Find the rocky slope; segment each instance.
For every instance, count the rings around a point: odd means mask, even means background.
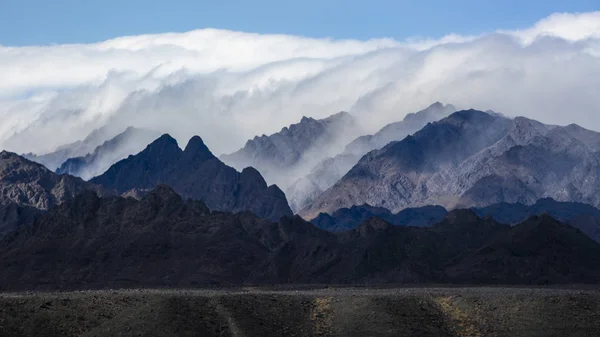
[[[37,218],[43,214],[43,211],[31,206],[22,206],[12,202],[1,204],[0,207],[0,240],[7,236],[11,235],[20,229],[31,226]]]
[[[402,121],[389,124],[384,127],[375,134],[358,137],[346,146],[343,152],[332,157],[326,158],[313,167],[308,174],[294,182],[286,191],[292,209],[298,211],[305,207],[323,192],[332,186],[350,170],[360,159],[363,155],[372,150],[379,149],[391,142],[401,140],[405,137],[418,131],[428,123],[441,119],[456,111],[454,106],[437,102],[423,110],[406,115]]]
[[[236,212],[249,210],[262,217],[277,220],[281,217],[292,215],[284,193],[275,185],[268,186],[258,171],[250,167],[244,169],[241,173],[226,165],[214,156],[198,136],[192,137],[183,152],[179,147],[175,139],[167,135],[163,135],[149,145],[141,152],[118,162],[112,166],[103,174],[90,180],[91,182],[122,193],[135,189],[141,190],[150,189],[160,184],[166,184],[172,187],[179,193],[186,198],[201,200],[214,210],[219,210]]]
[[[387,208],[395,212],[407,207],[415,207],[428,204],[439,204],[448,208],[461,207],[481,207],[502,202],[532,204],[541,198],[550,197],[560,201],[584,202],[596,206],[600,206],[600,165],[592,131],[579,132],[577,137],[573,136],[572,127],[551,126],[521,117],[510,120],[499,115],[473,110],[457,112],[438,122],[429,124],[414,135],[366,155],[337,183],[299,213],[309,219],[321,212],[331,212],[337,209],[366,203]]]
[[[283,218],[276,223],[261,219],[246,211],[236,214],[212,211],[200,201],[185,201],[167,186],[159,186],[140,201],[130,198],[114,197],[100,198],[94,193],[88,192],[51,210],[37,219],[33,225],[0,242],[0,290],[100,288],[131,287],[189,287],[214,284],[223,285],[290,283],[302,284],[379,283],[509,283],[523,284],[587,282],[592,283],[600,281],[600,245],[577,230],[545,216],[534,218],[513,227],[499,224],[490,218],[481,219],[471,210],[452,211],[439,223],[427,228],[396,226],[377,218],[370,218],[354,230],[335,234],[317,228],[298,217]]]
[[[234,153],[220,156],[221,160],[239,170],[249,166],[258,169],[269,183],[274,183],[285,188],[293,182],[294,178],[307,174],[308,170],[322,159],[339,153],[350,140],[358,129],[355,119],[346,112],[341,112],[327,118],[318,120],[308,117],[303,117],[300,122],[283,128],[280,132],[269,135],[258,136],[247,142],[243,148]]]
[[[160,136],[160,133],[152,130],[141,129],[130,127],[123,132],[92,150],[94,151],[83,156],[66,159],[55,172],[62,174],[68,174],[80,177],[87,180],[104,172],[112,165],[118,161],[132,154],[135,154],[144,149],[145,146]]]
[[[350,153],[357,154],[361,156],[372,150],[379,149],[391,142],[401,140],[407,136],[414,133],[422,128],[429,123],[445,118],[457,110],[452,104],[445,105],[439,102],[437,102],[424,109],[414,113],[407,114],[402,121],[389,124],[385,126],[375,134],[363,136],[359,137],[347,145],[345,149],[345,153]]]
[[[452,170],[469,157],[494,144],[505,135],[512,123],[509,119],[474,110],[467,110],[457,112],[440,121],[428,124],[415,134],[397,142],[393,142],[380,149],[368,153],[339,181],[300,212],[303,217],[312,218],[322,212],[329,213],[337,209],[366,203],[375,206],[384,207],[396,212],[408,207],[416,207],[428,204],[440,204],[446,207],[448,203],[432,197],[426,183],[437,173],[444,170]]]
[[[513,283],[532,282],[540,284],[555,283],[558,279],[559,283],[598,283],[598,275],[589,274],[590,269],[596,269],[600,262],[600,245],[582,234],[579,230],[559,222],[546,215],[532,218],[497,237],[485,246],[462,257],[460,262],[447,269],[449,276],[464,282],[485,283]]]
[[[67,175],[62,175],[56,174],[40,164],[33,162],[13,153],[4,151],[0,153],[0,204],[9,204],[14,203],[20,206],[26,206],[46,210],[73,198],[75,196],[87,190],[91,190],[101,195],[105,195],[105,190],[99,186],[86,182],[79,178]]]

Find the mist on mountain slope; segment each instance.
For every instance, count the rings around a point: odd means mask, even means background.
[[[383,39],[366,41],[318,39],[281,35],[263,35],[208,29],[184,33],[123,37],[94,44],[16,47],[0,47],[0,147],[19,153],[47,154],[63,145],[83,139],[94,130],[103,127],[117,134],[129,126],[168,132],[182,142],[199,133],[216,154],[233,152],[256,135],[273,133],[305,116],[319,119],[340,111],[348,111],[357,118],[365,134],[374,132],[387,123],[400,120],[409,112],[415,111],[435,101],[452,102],[458,108],[492,109],[512,116],[521,115],[550,124],[578,123],[592,129],[599,129],[600,78],[589,75],[600,73],[600,12],[572,14],[555,14],[526,29],[515,31],[497,31],[474,36],[449,35],[438,40],[398,41]]]

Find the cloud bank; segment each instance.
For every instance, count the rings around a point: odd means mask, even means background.
[[[187,32],[123,37],[94,44],[14,47],[0,47],[0,147],[13,151],[44,153],[70,142],[85,138],[93,130],[103,126],[114,130],[115,135],[128,126],[145,127],[170,133],[181,142],[198,133],[216,154],[234,151],[255,135],[273,133],[305,116],[321,118],[345,109],[360,118],[367,133],[437,101],[453,104],[459,108],[491,109],[512,116],[521,115],[556,124],[576,123],[600,131],[600,12],[571,14],[556,14],[544,19],[527,29],[516,31],[499,30],[475,36],[448,35],[438,40],[411,39],[404,41],[377,39],[367,41],[320,39],[281,35],[265,35],[209,29]]]

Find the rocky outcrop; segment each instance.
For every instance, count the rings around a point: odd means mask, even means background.
[[[203,201],[213,210],[229,211],[236,212],[249,210],[262,217],[277,220],[281,217],[292,215],[284,193],[275,185],[268,186],[259,172],[252,168],[246,168],[241,173],[226,165],[214,156],[198,136],[191,138],[183,152],[179,147],[175,139],[165,134],[153,142],[143,151],[118,162],[112,166],[103,174],[90,181],[122,193],[135,189],[140,190],[151,189],[160,184],[167,184],[184,197]]]
[[[129,127],[125,131],[94,149],[94,151],[84,156],[76,157],[67,159],[56,171],[59,174],[68,174],[80,177],[87,180],[104,172],[112,165],[118,161],[132,154],[135,154],[144,149],[145,146],[160,136],[160,133],[152,130],[141,129]]]
[[[33,162],[13,153],[4,151],[0,153],[0,204],[9,204],[13,203],[20,206],[26,206],[46,210],[62,203],[85,191],[90,190],[101,195],[106,194],[105,190],[99,186],[86,182],[79,178],[67,175],[62,175],[56,174],[40,164]]]

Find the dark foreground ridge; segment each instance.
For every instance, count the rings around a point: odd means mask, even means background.
[[[88,192],[60,205],[35,219],[33,223],[0,241],[0,290],[74,290],[81,289],[222,286],[280,284],[429,284],[433,283],[460,284],[567,284],[600,282],[600,245],[575,228],[557,221],[546,215],[531,218],[515,226],[499,224],[490,218],[480,218],[472,210],[458,210],[448,213],[441,222],[426,228],[395,226],[381,219],[371,218],[352,231],[333,233],[320,229],[298,217],[285,217],[277,222],[262,219],[249,212],[233,213],[212,211],[201,201],[185,201],[169,187],[161,185],[140,200],[120,197],[99,197],[93,192]]]
[[[281,336],[334,336],[361,337],[365,336],[448,337],[483,336],[505,337],[600,336],[600,292],[589,290],[492,288],[416,289],[339,289],[284,291],[245,290],[239,291],[195,291],[161,290],[104,291],[48,294],[0,294],[0,335],[16,337],[127,336],[244,336],[248,337]]]

